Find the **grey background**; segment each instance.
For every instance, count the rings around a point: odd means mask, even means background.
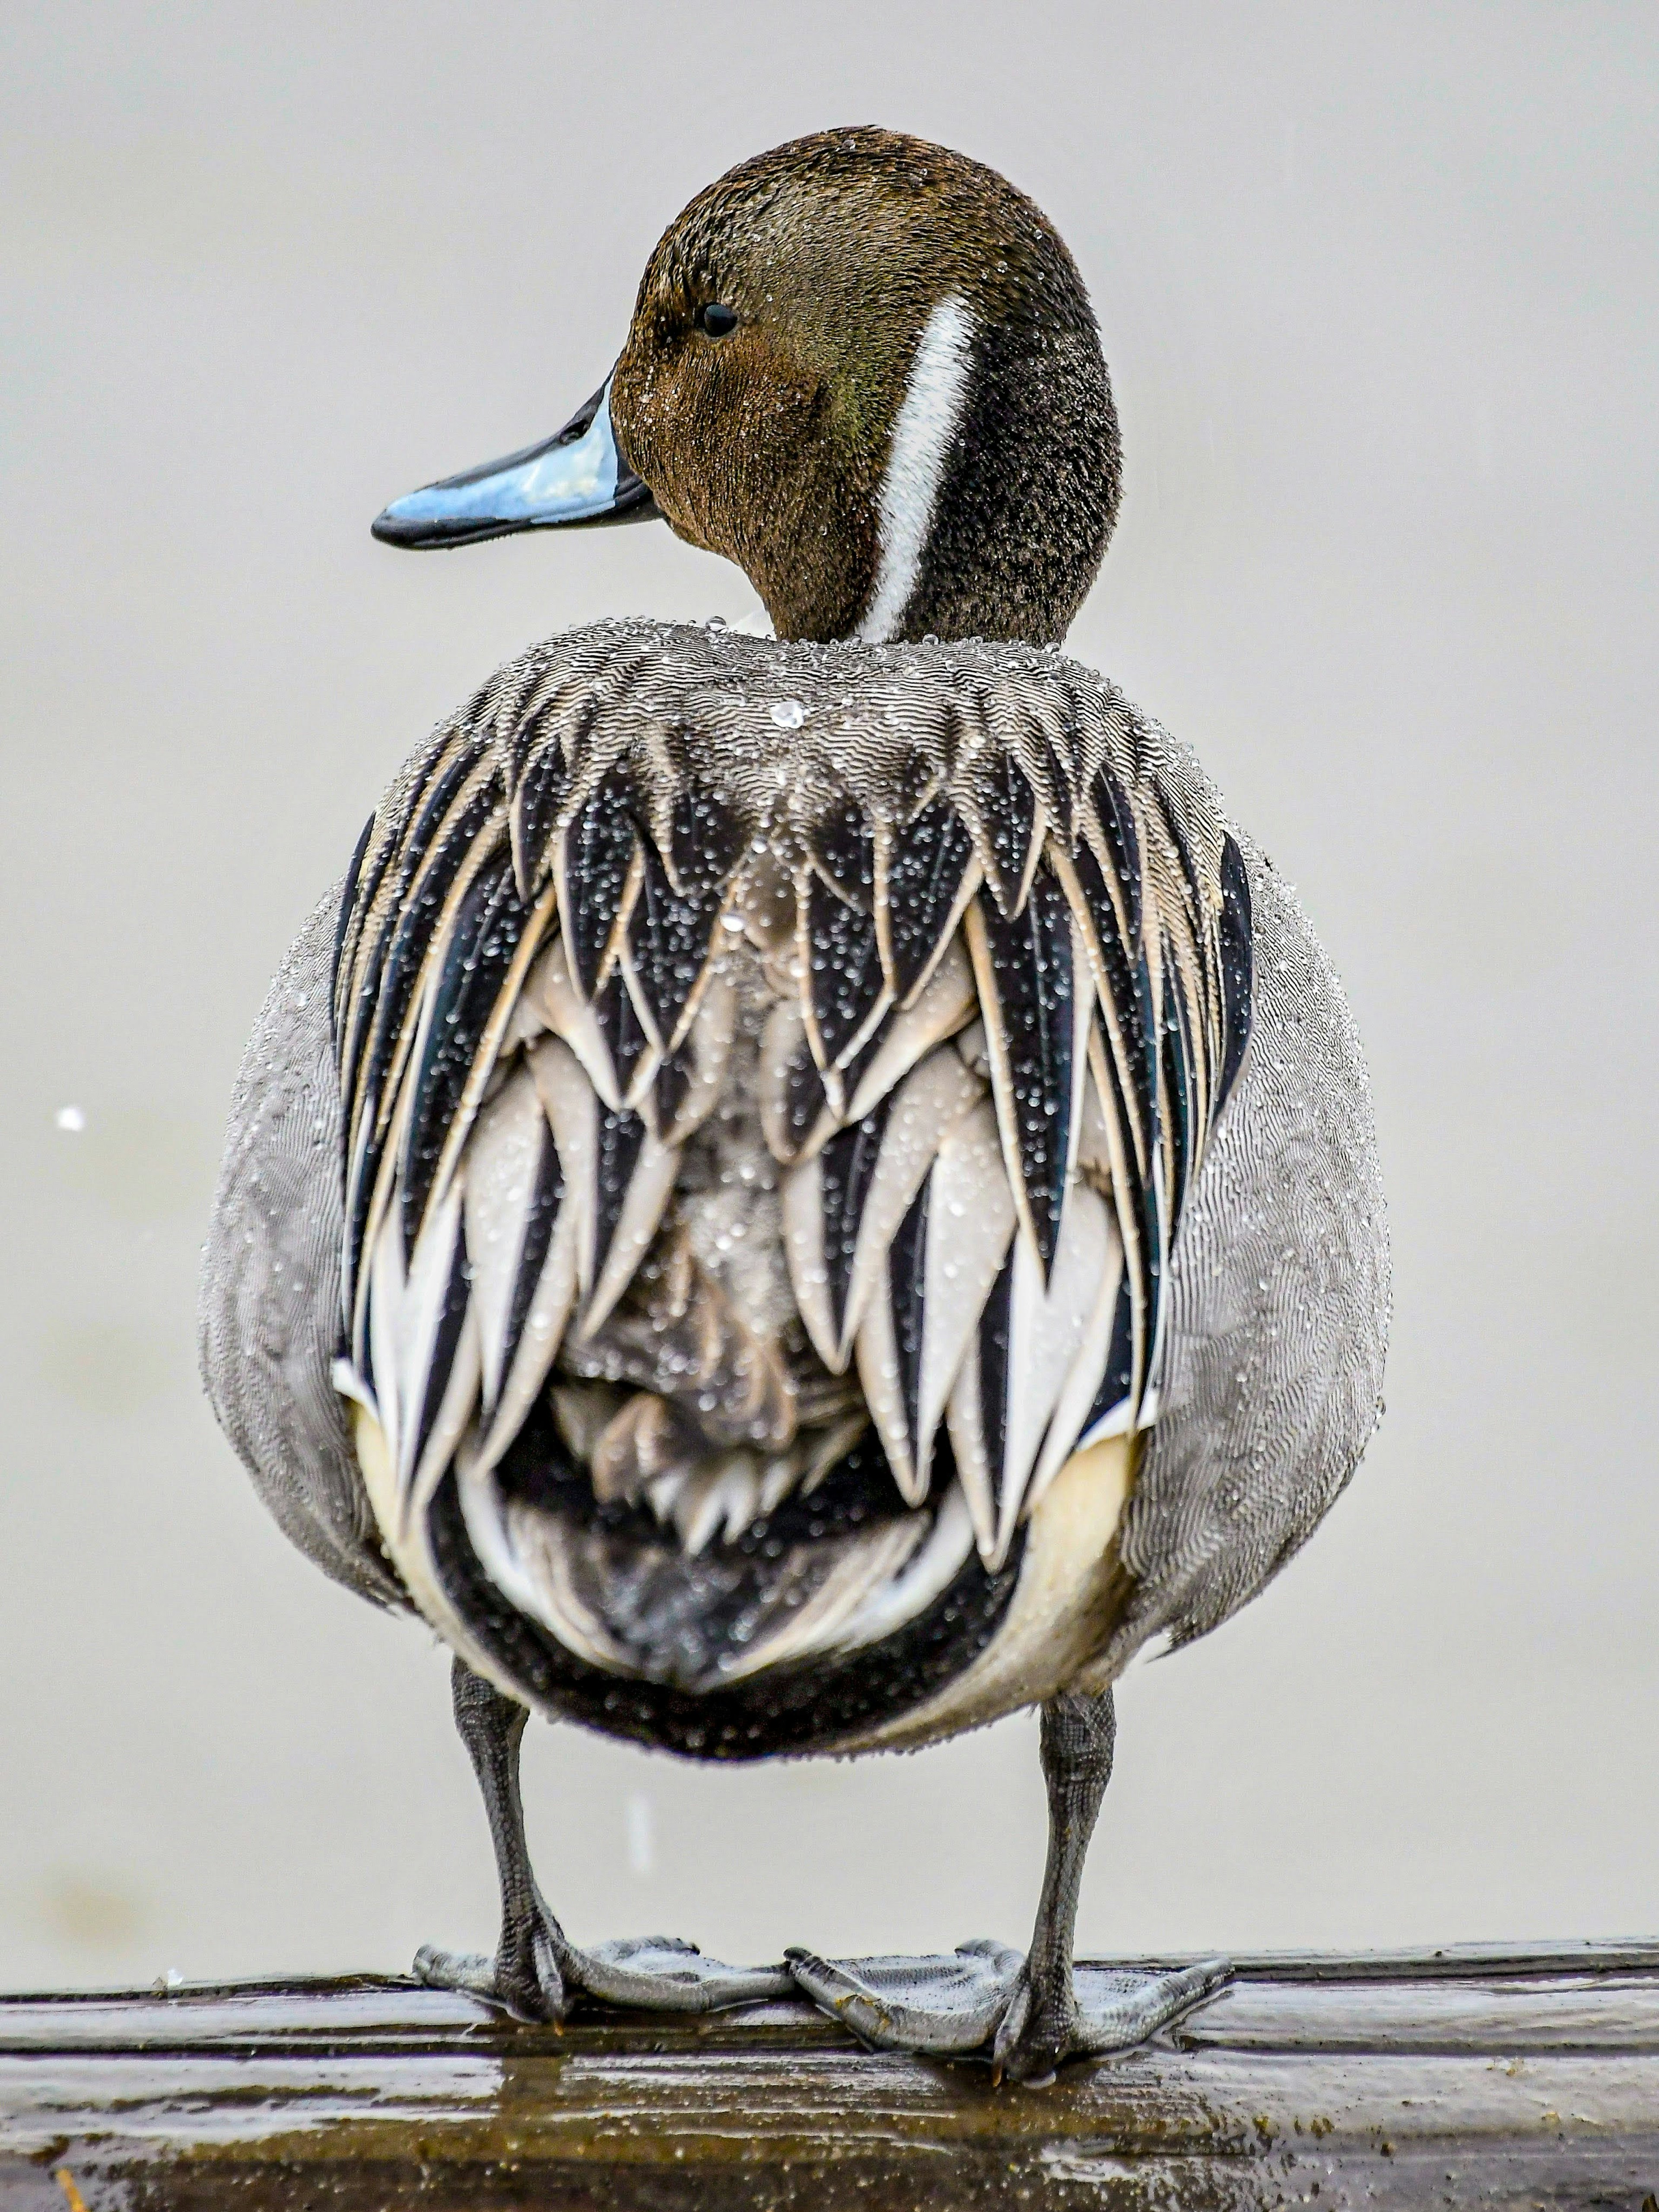
[[[198,1394],[191,1324],[196,1261],[232,1072],[270,970],[392,770],[438,716],[528,639],[606,611],[743,615],[744,580],[652,529],[519,541],[416,561],[373,545],[366,525],[390,495],[547,433],[598,383],[618,348],[647,249],[695,189],[749,152],[830,122],[880,119],[968,149],[1030,190],[1070,240],[1097,301],[1126,425],[1127,509],[1072,646],[1201,750],[1234,806],[1299,887],[1348,983],[1371,1053],[1397,1245],[1398,1314],[1385,1431],[1313,1547],[1237,1623],[1125,1685],[1118,1769],[1085,1891],[1081,1937],[1091,1948],[1394,1942],[1636,1931],[1659,1918],[1654,1248],[1654,376],[1659,22],[1647,4],[879,5],[738,7],[13,5],[0,23],[4,997],[0,1983],[403,1966],[421,1939],[490,1940],[489,1850],[431,1639],[328,1586],[267,1523]],[[1034,1726],[1024,1719],[920,1758],[736,1773],[690,1770],[568,1730],[532,1732],[527,1788],[543,1882],[579,1936],[672,1929],[738,1956],[1024,1936],[1042,1850]]]

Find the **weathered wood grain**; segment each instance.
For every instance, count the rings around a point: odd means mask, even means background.
[[[651,2212],[1005,2208],[1207,2212],[1285,2205],[1620,2207],[1659,2204],[1659,1943],[1347,1960],[1288,1955],[1241,1960],[1237,1984],[1160,2044],[1114,2063],[1074,2067],[1043,2092],[994,2087],[986,2068],[868,2055],[810,2008],[775,2003],[698,2023],[592,2013],[558,2033],[503,2024],[466,1999],[398,1981],[349,1980],[118,1996],[0,1998],[0,2212],[327,2207],[343,2212],[402,2206]]]

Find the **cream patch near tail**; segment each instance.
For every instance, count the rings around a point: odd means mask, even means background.
[[[1139,1438],[1121,1435],[1102,1440],[1072,1455],[1031,1514],[1019,1578],[1007,1613],[988,1648],[967,1670],[933,1698],[871,1734],[848,1739],[829,1748],[839,1753],[915,1748],[1046,1699],[1068,1683],[1101,1650],[1114,1624],[1118,1570],[1113,1542],[1133,1482]]]

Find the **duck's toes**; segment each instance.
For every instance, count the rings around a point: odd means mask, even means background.
[[[1034,2086],[1047,2082],[1066,2058],[1127,2052],[1215,1994],[1231,1978],[1229,1962],[1218,1958],[1170,1973],[1086,1967],[1041,1990],[1034,1986],[1023,1954],[998,1942],[982,1940],[963,1945],[950,1957],[879,1957],[830,1962],[800,1948],[787,1954],[796,1984],[823,2009],[872,2047],[920,2054],[987,2056],[1000,2076]]]
[[[800,1948],[787,1953],[795,1983],[815,2003],[872,2048],[935,2055],[965,2054],[983,2046],[997,2027],[1024,1960],[1020,1952],[989,1939],[977,1939],[947,1956],[879,1956],[831,1962]]]
[[[667,1936],[611,1941],[585,1950],[545,1928],[491,1958],[423,1947],[414,1961],[416,1976],[428,1985],[454,1989],[478,1997],[520,2021],[562,2022],[579,1994],[628,2009],[699,2013],[795,1994],[795,1984],[787,1966],[737,1967],[705,1957],[691,1944]]]
[[[522,2021],[544,2023],[562,2021],[572,1994],[552,1945],[544,1933],[532,1940],[503,1948],[495,1958],[445,1950],[432,1945],[422,1946],[413,1960],[416,1977],[429,1986],[455,1990],[474,1996]]]
[[[697,2013],[794,1995],[794,1984],[787,1966],[738,1967],[702,1955],[695,1946],[666,1936],[606,1942],[584,1952],[569,1946],[563,1961],[567,1979],[574,1978],[583,1990],[605,2002],[627,2008]]]
[[[1156,1972],[1086,1966],[1048,1990],[1036,1989],[1022,1966],[997,2031],[992,2053],[993,2064],[1002,2076],[1032,2086],[1044,2085],[1068,2057],[1117,2056],[1132,2051],[1219,1992],[1232,1978],[1229,1961],[1213,1956],[1179,1971]]]

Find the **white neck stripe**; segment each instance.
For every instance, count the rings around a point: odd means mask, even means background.
[[[880,556],[874,589],[856,635],[864,641],[882,642],[890,640],[915,591],[933,520],[948,453],[961,421],[966,393],[974,324],[961,296],[951,294],[935,306],[919,342],[893,430],[889,458],[878,501]]]

